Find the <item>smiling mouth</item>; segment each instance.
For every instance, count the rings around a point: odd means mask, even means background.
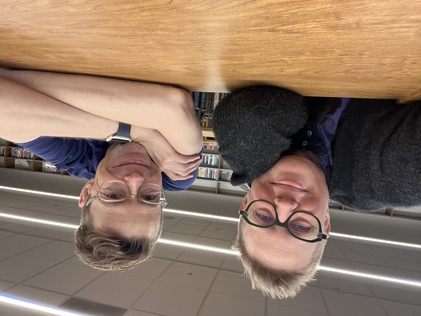
[[[150,168],[143,163],[142,162],[130,161],[131,162],[126,162],[121,164],[115,167],[119,167],[129,165],[136,165],[145,167]]]

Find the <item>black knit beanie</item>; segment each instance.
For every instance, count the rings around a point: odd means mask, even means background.
[[[213,127],[216,139],[219,144],[219,150],[222,157],[229,165],[233,172],[231,180],[231,185],[237,185],[245,183],[250,183],[270,169],[280,159],[282,154],[288,151],[291,142],[290,137],[303,127],[307,120],[308,114],[301,95],[282,88],[270,86],[254,86],[235,91],[220,101],[213,114]]]

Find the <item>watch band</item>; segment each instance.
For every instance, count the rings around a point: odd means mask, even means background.
[[[130,131],[131,133],[131,126],[132,125],[120,122],[119,121],[119,126],[117,131],[116,133],[109,136],[106,139],[107,142],[117,142],[122,143],[131,142]]]

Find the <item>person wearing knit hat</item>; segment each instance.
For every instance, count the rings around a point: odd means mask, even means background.
[[[272,297],[285,298],[295,296],[316,274],[330,230],[329,199],[352,209],[362,211],[373,211],[400,206],[421,205],[421,193],[418,185],[421,179],[421,101],[406,105],[396,105],[396,101],[337,98],[304,98],[300,95],[283,88],[263,85],[240,89],[222,99],[214,111],[213,126],[222,157],[233,170],[232,183],[248,190],[240,209],[240,218],[237,235],[233,249],[238,251],[246,274],[251,281],[253,287]],[[394,185],[399,180],[399,186]]]

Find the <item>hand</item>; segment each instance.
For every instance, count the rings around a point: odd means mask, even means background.
[[[158,131],[154,130],[149,130],[147,137],[143,136],[142,139],[138,139],[137,141],[143,145],[155,163],[160,167],[163,172],[173,180],[184,180],[193,177],[192,172],[197,169],[202,160],[199,154],[191,155],[183,155],[178,153]],[[136,142],[136,138],[132,139]]]

